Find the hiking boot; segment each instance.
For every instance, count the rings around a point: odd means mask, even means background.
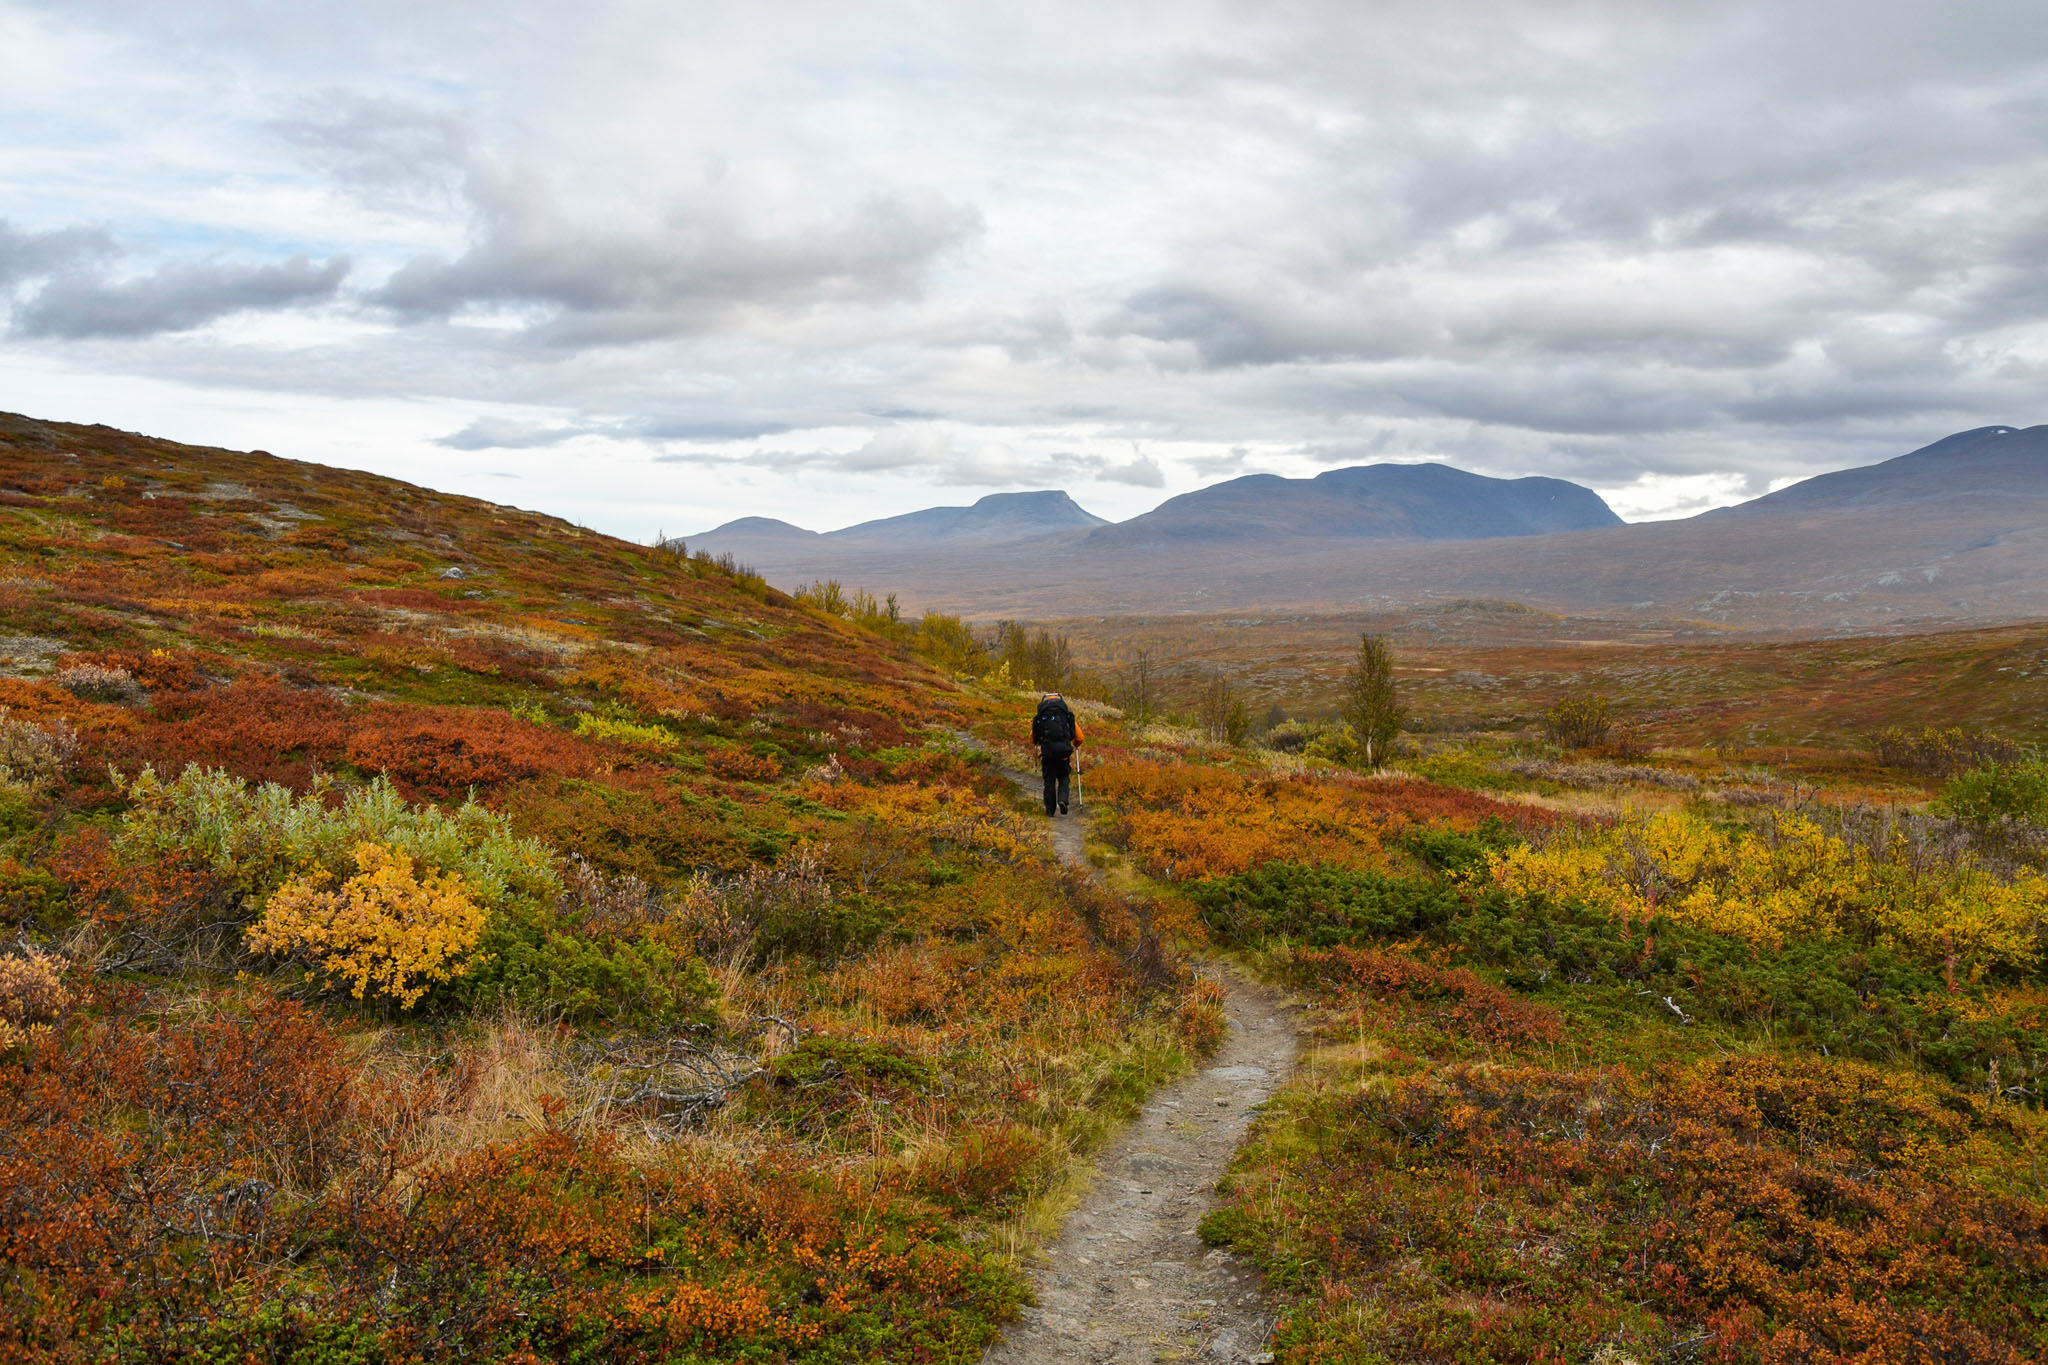
[[[1058,813],[1061,815],[1065,815],[1069,813],[1069,809],[1067,804],[1063,803],[1058,806]]]

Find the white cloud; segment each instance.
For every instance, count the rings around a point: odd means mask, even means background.
[[[1208,479],[1374,459],[1438,459],[1496,474],[1554,473],[1605,489],[1625,516],[1673,515],[1820,469],[1881,459],[1966,426],[2029,422],[2048,369],[2048,34],[2033,6],[1880,0],[1644,7],[1616,0],[1350,3],[1025,6],[602,4],[268,6],[241,0],[0,0],[0,190],[11,224],[0,236],[0,376],[18,407],[78,394],[77,415],[208,441],[271,414],[263,446],[463,485],[490,459],[541,506],[581,507],[630,535],[692,511],[805,509],[821,525],[943,501],[948,489],[1065,485],[1118,516]]]

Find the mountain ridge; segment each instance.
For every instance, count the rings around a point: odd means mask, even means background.
[[[1213,540],[1245,539],[1260,534],[1314,535],[1359,540],[1439,540],[1484,539],[1624,525],[1593,489],[1546,476],[1502,480],[1435,463],[1350,466],[1298,480],[1267,474],[1245,476],[1170,498],[1148,513],[1090,533],[1088,540],[1101,543],[1154,537]]]
[[[789,583],[820,576],[897,591],[907,605],[981,617],[1311,608],[1321,610],[1426,603],[1467,596],[1511,600],[1558,611],[1625,611],[1743,628],[1854,631],[1933,621],[1989,621],[2048,616],[2048,427],[1993,426],[1964,431],[1877,464],[1822,474],[1741,505],[1684,519],[1462,540],[1349,536],[1315,527],[1254,535],[1144,534],[1146,518],[999,547],[928,545],[909,550],[881,544],[751,542],[744,555],[772,579]],[[1254,493],[1313,482],[1250,475]]]

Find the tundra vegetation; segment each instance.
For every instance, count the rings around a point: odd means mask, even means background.
[[[1314,1046],[1298,1079],[1271,1104],[1225,1179],[1225,1202],[1201,1231],[1259,1262],[1287,1305],[1274,1345],[1280,1361],[2030,1361],[2048,1356],[2048,1197],[2039,1175],[2048,1066],[2048,986],[2041,953],[2048,898],[2038,765],[1979,732],[1881,733],[1799,771],[1700,750],[1568,751],[1547,742],[1539,722],[1519,736],[1436,736],[1371,778],[1280,752],[1233,754],[1188,731],[1155,730],[1091,771],[1116,850],[1167,895],[1182,895],[1213,936],[1314,1006]],[[1927,753],[1961,754],[1966,767],[1926,763]]]
[[[1074,882],[1018,807],[990,743],[1014,740],[1015,693],[979,684],[1004,650],[942,616],[907,623],[892,602],[821,586],[801,602],[674,542],[638,548],[552,520],[364,476],[90,430],[15,423],[0,435],[0,1356],[21,1361],[954,1360],[973,1358],[1027,1293],[1015,1253],[1056,1210],[1076,1161],[1148,1088],[1217,1040],[1222,1016],[1183,962],[1199,932],[1147,901]]]
[[[1367,775],[1332,703],[1224,665],[1185,671],[1140,631],[1116,655],[1065,631],[1008,622],[992,632],[828,582],[785,597],[740,566],[361,475],[84,429],[10,422],[0,440],[0,1355],[29,1361],[972,1360],[1028,1293],[1019,1262],[1105,1130],[1221,1036],[1219,1001],[1187,959],[1226,950],[1310,1003],[1304,1071],[1263,1113],[1202,1233],[1264,1267],[1284,1310],[1271,1347],[1282,1361],[2024,1361],[2048,1357],[2048,1199],[2039,1176],[2048,1057],[2046,782],[2025,731],[1858,699],[1825,744],[1706,742],[1692,701],[1654,708],[1598,671],[1515,700],[1509,724],[1444,718],[1397,633],[1382,639],[1411,715]],[[1024,684],[1083,697],[1101,881],[1063,873],[1001,769],[1023,762]],[[1550,731],[1546,709],[1595,700],[1606,731]],[[1914,651],[2036,649],[2005,639]],[[1759,656],[1729,652],[1737,692]]]

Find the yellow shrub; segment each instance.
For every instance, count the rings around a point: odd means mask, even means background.
[[[431,986],[461,976],[485,926],[485,912],[471,899],[458,875],[429,871],[416,875],[411,856],[401,850],[364,842],[353,850],[358,872],[334,889],[325,870],[293,879],[273,894],[246,939],[257,953],[300,954],[349,986],[355,999],[374,992],[411,1009]]]
[[[1623,912],[1640,907],[1640,898],[1625,895],[1622,887],[1609,879],[1606,852],[1595,844],[1575,842],[1564,836],[1541,847],[1522,845],[1494,855],[1490,861],[1489,874],[1503,889],[1520,896],[1538,895],[1553,900],[1575,900],[1613,912]]]
[[[1939,895],[1901,895],[1888,902],[1880,921],[1887,938],[1902,951],[1923,961],[1954,961],[1965,964],[2032,963],[2038,955],[2037,932],[2048,910],[2048,880],[2036,873],[2023,873],[2010,883],[2002,883],[1979,870],[1961,872]]]
[[[1658,914],[1775,949],[1802,935],[1849,936],[1884,942],[1923,964],[2029,968],[2039,957],[2039,931],[2048,912],[2048,879],[2029,872],[2005,882],[1971,865],[1949,866],[1937,874],[1913,873],[1901,853],[1854,846],[1802,815],[1776,814],[1758,829],[1727,835],[1694,815],[1672,812],[1647,819],[1632,817],[1610,828],[1562,830],[1541,846],[1520,846],[1494,855],[1480,877],[1514,894],[1575,901],[1630,920]]]
[[[621,720],[586,714],[579,718],[575,732],[579,736],[665,752],[676,748],[679,742],[672,733],[661,726],[638,724]]]

